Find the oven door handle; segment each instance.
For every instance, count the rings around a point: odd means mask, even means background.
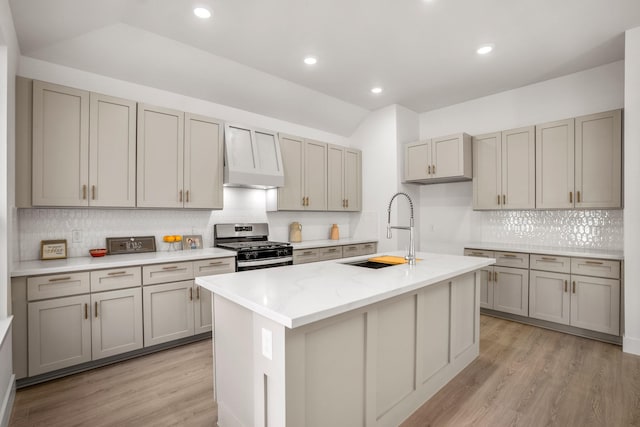
[[[238,261],[238,267],[246,267],[263,266],[273,264],[279,264],[288,262],[293,261],[293,256],[288,256],[286,257],[272,258],[260,260],[252,261]]]

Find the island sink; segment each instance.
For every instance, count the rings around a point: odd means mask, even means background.
[[[376,269],[393,266],[393,264],[384,263],[366,260],[360,260],[362,261],[347,262],[342,264],[348,265],[352,265],[355,266],[368,268],[372,269]]]

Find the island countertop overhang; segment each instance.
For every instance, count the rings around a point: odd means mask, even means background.
[[[417,257],[421,260],[414,266],[404,264],[378,269],[370,269],[344,264],[352,261],[368,259],[373,255],[352,258],[219,275],[198,277],[195,283],[215,294],[291,329],[344,313],[462,275],[495,263],[494,259],[419,252]],[[391,255],[404,256],[400,251],[372,256]]]

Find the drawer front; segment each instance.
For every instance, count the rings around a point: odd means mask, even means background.
[[[529,254],[524,253],[508,252],[499,252],[495,252],[496,265],[498,266],[520,268],[529,268]]]
[[[319,251],[319,260],[329,260],[342,258],[343,254],[343,251],[341,246],[335,246],[337,247],[332,247],[320,248]]]
[[[55,298],[59,297],[83,294],[90,292],[90,276],[89,272],[84,272],[80,273],[75,273],[51,275],[34,277],[27,278],[27,298],[31,301],[49,298]]]
[[[180,281],[193,279],[194,277],[193,262],[177,262],[179,263],[162,264],[146,266],[143,266],[143,285],[147,285]]]
[[[352,257],[361,255],[359,245],[347,245],[343,246],[343,257]]]
[[[128,267],[126,268],[93,271],[90,273],[91,287],[91,292],[96,292],[121,289],[141,286],[141,267]]]
[[[562,273],[570,273],[571,269],[571,258],[567,257],[547,255],[530,254],[530,268],[533,270],[537,270]]]
[[[314,248],[312,249],[301,249],[293,251],[293,264],[300,264],[319,261],[320,259],[320,253],[318,248]]]
[[[464,255],[467,256],[481,257],[488,258],[494,258],[494,254],[495,255],[493,251],[474,249],[465,249],[464,251]]]
[[[230,257],[226,258],[220,258],[197,261],[193,262],[194,275],[195,277],[219,274],[235,272],[236,262],[234,257]]]
[[[571,258],[571,274],[608,278],[619,279],[620,277],[620,262],[613,260],[592,259],[586,258]]]
[[[361,244],[358,245],[360,249],[360,255],[364,255],[375,254],[377,251],[377,243],[373,242],[369,243],[365,243]]]

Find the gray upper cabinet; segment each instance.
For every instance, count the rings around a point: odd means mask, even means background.
[[[621,109],[536,126],[536,207],[543,209],[566,208],[622,208],[621,188],[622,162],[621,119]]]
[[[473,181],[474,209],[478,210],[489,209],[533,209],[535,205],[535,137],[534,126],[527,127],[473,137]]]
[[[34,206],[88,206],[89,135],[89,92],[34,80],[33,85],[33,143],[32,202]]]
[[[138,109],[137,133],[138,137],[137,150],[137,206],[145,207],[181,208],[185,197],[183,186],[184,112],[141,104]]]
[[[327,210],[332,211],[361,211],[361,151],[334,145],[328,145],[327,181],[328,199]]]
[[[463,133],[405,144],[405,156],[404,177],[406,182],[411,182],[427,184],[432,183],[462,181],[472,179],[471,137]]]

